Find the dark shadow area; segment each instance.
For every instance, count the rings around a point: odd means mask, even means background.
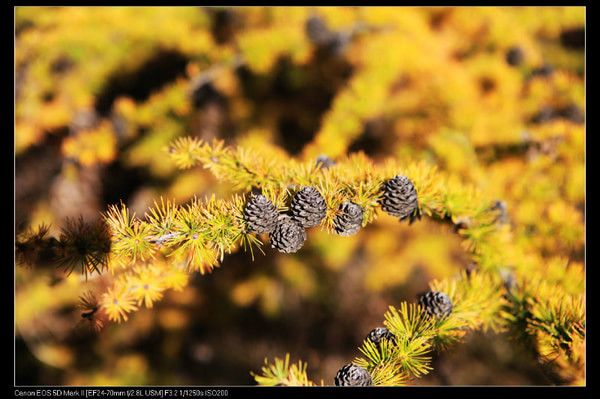
[[[110,111],[113,103],[116,98],[120,96],[128,96],[139,102],[147,99],[152,92],[159,89],[179,76],[183,76],[188,60],[185,56],[177,52],[170,50],[163,50],[158,52],[151,58],[146,61],[137,69],[130,71],[115,71],[96,98],[95,108],[98,113],[102,115],[107,115]]]
[[[295,65],[287,58],[280,59],[272,74],[268,76],[263,76],[255,74],[246,67],[238,68],[238,76],[242,84],[244,95],[254,104],[253,117],[258,120],[264,115],[271,114],[276,121],[276,126],[278,133],[278,142],[292,155],[298,154],[306,144],[310,142],[319,129],[323,115],[328,110],[335,95],[344,85],[353,73],[349,64],[343,59],[332,54],[326,55],[316,52],[312,62],[305,65]]]
[[[30,147],[26,152],[15,158],[15,213],[17,234],[21,230],[21,226],[27,224],[30,216],[34,207],[40,198],[47,197],[54,178],[60,173],[62,164],[60,152],[60,147],[62,139],[69,133],[66,127],[45,136],[45,140],[37,145]]]

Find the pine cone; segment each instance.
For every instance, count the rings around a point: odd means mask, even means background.
[[[326,214],[326,205],[324,199],[317,189],[313,187],[304,187],[299,191],[297,192],[292,201],[291,208],[292,217],[299,222],[302,227],[307,228],[315,226],[319,224]]]
[[[575,104],[572,104],[560,110],[560,116],[566,119],[578,124],[582,124],[585,122],[585,118],[583,110]]]
[[[548,106],[543,106],[538,113],[531,118],[531,122],[537,124],[545,123],[550,121],[556,118],[558,116],[553,108]]]
[[[350,201],[346,201],[339,207],[340,213],[334,218],[334,228],[337,234],[344,236],[349,236],[355,234],[361,228],[363,219],[363,211],[360,206]]]
[[[505,224],[509,223],[508,207],[505,201],[497,200],[499,201],[495,201],[491,209],[494,210],[498,211],[498,215],[495,220],[495,222],[501,224]]]
[[[366,338],[378,346],[379,346],[380,343],[382,339],[387,339],[388,341],[395,342],[395,335],[390,332],[386,327],[378,327],[374,329],[367,335],[367,337]]]
[[[369,386],[373,385],[372,378],[367,370],[359,366],[352,364],[347,364],[340,369],[337,373],[334,380],[336,386]]]
[[[412,214],[418,209],[418,201],[416,189],[411,181],[405,176],[398,175],[384,183],[384,192],[383,197],[381,200],[382,209],[390,215],[398,217],[402,220],[410,217],[411,221],[416,217]]]
[[[276,227],[269,235],[272,247],[283,253],[295,253],[303,246],[307,236],[303,227],[296,221],[286,215],[280,215]]]
[[[534,77],[538,77],[536,76],[543,77],[548,77],[553,74],[554,70],[554,68],[551,64],[547,63],[544,63],[544,64],[536,68],[531,71],[531,76]]]
[[[351,38],[351,34],[349,32],[339,31],[334,31],[329,28],[323,18],[316,16],[312,16],[306,21],[305,28],[305,32],[309,40],[316,46],[327,54],[340,55],[346,48]]]
[[[521,65],[524,60],[525,56],[524,52],[523,51],[520,47],[512,47],[507,51],[506,56],[506,60],[509,65],[513,66],[517,66]]]
[[[270,233],[275,229],[279,215],[277,209],[274,204],[263,195],[252,194],[250,198],[247,202],[244,209],[244,219],[247,225],[249,231],[259,233]]]
[[[334,165],[335,165],[335,161],[325,155],[319,155],[316,160],[316,164],[318,168],[326,169]]]
[[[320,17],[315,15],[310,17],[306,22],[305,29],[306,34],[310,41],[316,45],[323,46],[327,45],[334,40],[335,32],[331,31],[326,24],[324,20]]]
[[[444,318],[450,315],[452,311],[452,303],[450,298],[445,293],[433,291],[429,291],[421,296],[419,299],[419,303],[430,316],[434,317],[439,319]]]

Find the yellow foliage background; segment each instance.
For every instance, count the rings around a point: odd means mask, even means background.
[[[16,109],[15,124],[17,233],[46,222],[57,235],[68,216],[93,220],[120,200],[141,216],[159,195],[181,204],[206,195],[227,198],[237,191],[199,167],[179,171],[163,149],[177,137],[192,136],[206,141],[214,138],[276,158],[285,153],[307,162],[325,154],[332,159],[360,150],[378,163],[390,156],[405,163],[424,162],[452,175],[454,185],[470,184],[508,206],[508,222],[524,259],[512,269],[543,271],[551,281],[560,281],[566,292],[584,293],[585,203],[584,52],[580,38],[586,20],[584,7],[454,8],[388,7],[150,8],[17,7],[16,12]],[[248,370],[258,370],[263,358],[290,352],[307,361],[315,380],[331,381],[340,365],[352,359],[365,334],[380,323],[388,305],[415,298],[433,278],[444,279],[468,267],[469,260],[451,226],[425,219],[408,226],[385,214],[354,237],[340,237],[312,229],[305,247],[296,255],[283,256],[269,249],[253,261],[244,251],[226,257],[221,267],[209,275],[172,275],[168,291],[161,287],[123,324],[110,323],[98,334],[85,333],[76,304],[88,284],[105,285],[104,277],[65,276],[56,270],[16,268],[17,383],[82,385],[165,384],[251,384]],[[506,335],[479,334],[454,351],[435,360],[433,373],[420,380],[418,384],[549,384],[526,349],[514,345]],[[317,43],[308,21],[318,21],[337,37],[332,43]],[[569,369],[562,377],[573,383],[582,383],[581,376]],[[506,55],[518,48],[522,61],[512,66]],[[138,279],[151,282],[151,277],[140,272]]]

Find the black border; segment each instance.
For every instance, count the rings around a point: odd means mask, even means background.
[[[10,310],[2,311],[2,333],[8,336],[2,340],[4,357],[12,360],[13,374],[6,370],[1,373],[7,388],[4,392],[10,397],[24,397],[17,394],[29,390],[60,390],[64,392],[78,392],[80,396],[48,395],[41,397],[85,397],[85,389],[93,389],[125,393],[129,390],[170,389],[196,389],[207,393],[211,389],[228,390],[228,395],[211,397],[254,398],[358,397],[397,398],[402,396],[431,398],[437,396],[446,396],[486,398],[504,398],[508,395],[550,397],[585,398],[590,397],[595,383],[592,368],[594,361],[592,355],[593,339],[589,339],[592,329],[588,311],[594,309],[592,305],[593,286],[587,284],[596,280],[590,276],[594,273],[595,264],[587,259],[590,253],[586,251],[586,387],[540,387],[526,386],[522,387],[486,386],[420,386],[364,388],[332,387],[280,387],[218,386],[178,387],[174,386],[104,387],[15,386],[13,378],[15,369],[14,334],[14,231],[14,224],[6,220],[0,227],[2,234],[2,265],[11,272],[2,274],[4,310],[11,304]],[[5,72],[1,74],[3,81],[1,86],[7,93],[2,97],[5,101],[0,112],[0,121],[4,124],[3,137],[8,139],[1,147],[2,173],[7,175],[3,182],[11,181],[10,189],[5,182],[6,191],[11,191],[12,200],[4,201],[4,216],[14,222],[14,126],[9,125],[14,118],[14,77]],[[496,1],[485,4],[453,3],[429,0],[425,2],[406,2],[402,4],[393,4],[383,1],[372,1],[361,5],[368,6],[565,6],[586,6],[586,38],[590,37],[595,28],[591,22],[591,1],[577,0],[568,2],[562,1]],[[18,1],[4,4],[1,25],[5,59],[14,61],[14,7],[50,5],[39,1]],[[588,177],[591,167],[587,154],[594,154],[592,142],[594,138],[593,120],[586,114],[586,249],[592,247],[588,241],[595,239],[587,230],[589,214],[587,204],[595,202],[588,200],[591,191]],[[68,2],[65,6],[110,6],[143,5],[154,6],[201,5],[196,2],[172,2],[161,0],[148,4],[137,4],[133,2],[91,0],[86,2]],[[273,5],[332,6],[351,5],[343,2],[330,0],[323,2],[288,2],[284,3],[266,2],[255,4],[237,4],[233,3],[211,4],[217,6],[232,6],[237,5],[252,6]],[[588,48],[586,39],[586,109],[588,110],[589,80],[595,81],[595,75],[587,73],[591,53]],[[125,397],[109,395],[95,397]]]

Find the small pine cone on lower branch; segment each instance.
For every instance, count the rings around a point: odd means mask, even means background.
[[[377,346],[379,346],[382,340],[386,339],[391,342],[395,342],[396,338],[394,334],[389,331],[386,327],[376,327],[367,335],[366,339],[372,342]]]
[[[352,364],[346,364],[338,371],[335,377],[334,381],[336,386],[369,386],[373,385],[372,379],[370,373],[365,369],[359,366]]]
[[[448,295],[442,292],[430,291],[420,296],[419,303],[424,310],[431,316],[440,319],[444,318],[448,316],[452,313],[453,307],[452,301]]]

